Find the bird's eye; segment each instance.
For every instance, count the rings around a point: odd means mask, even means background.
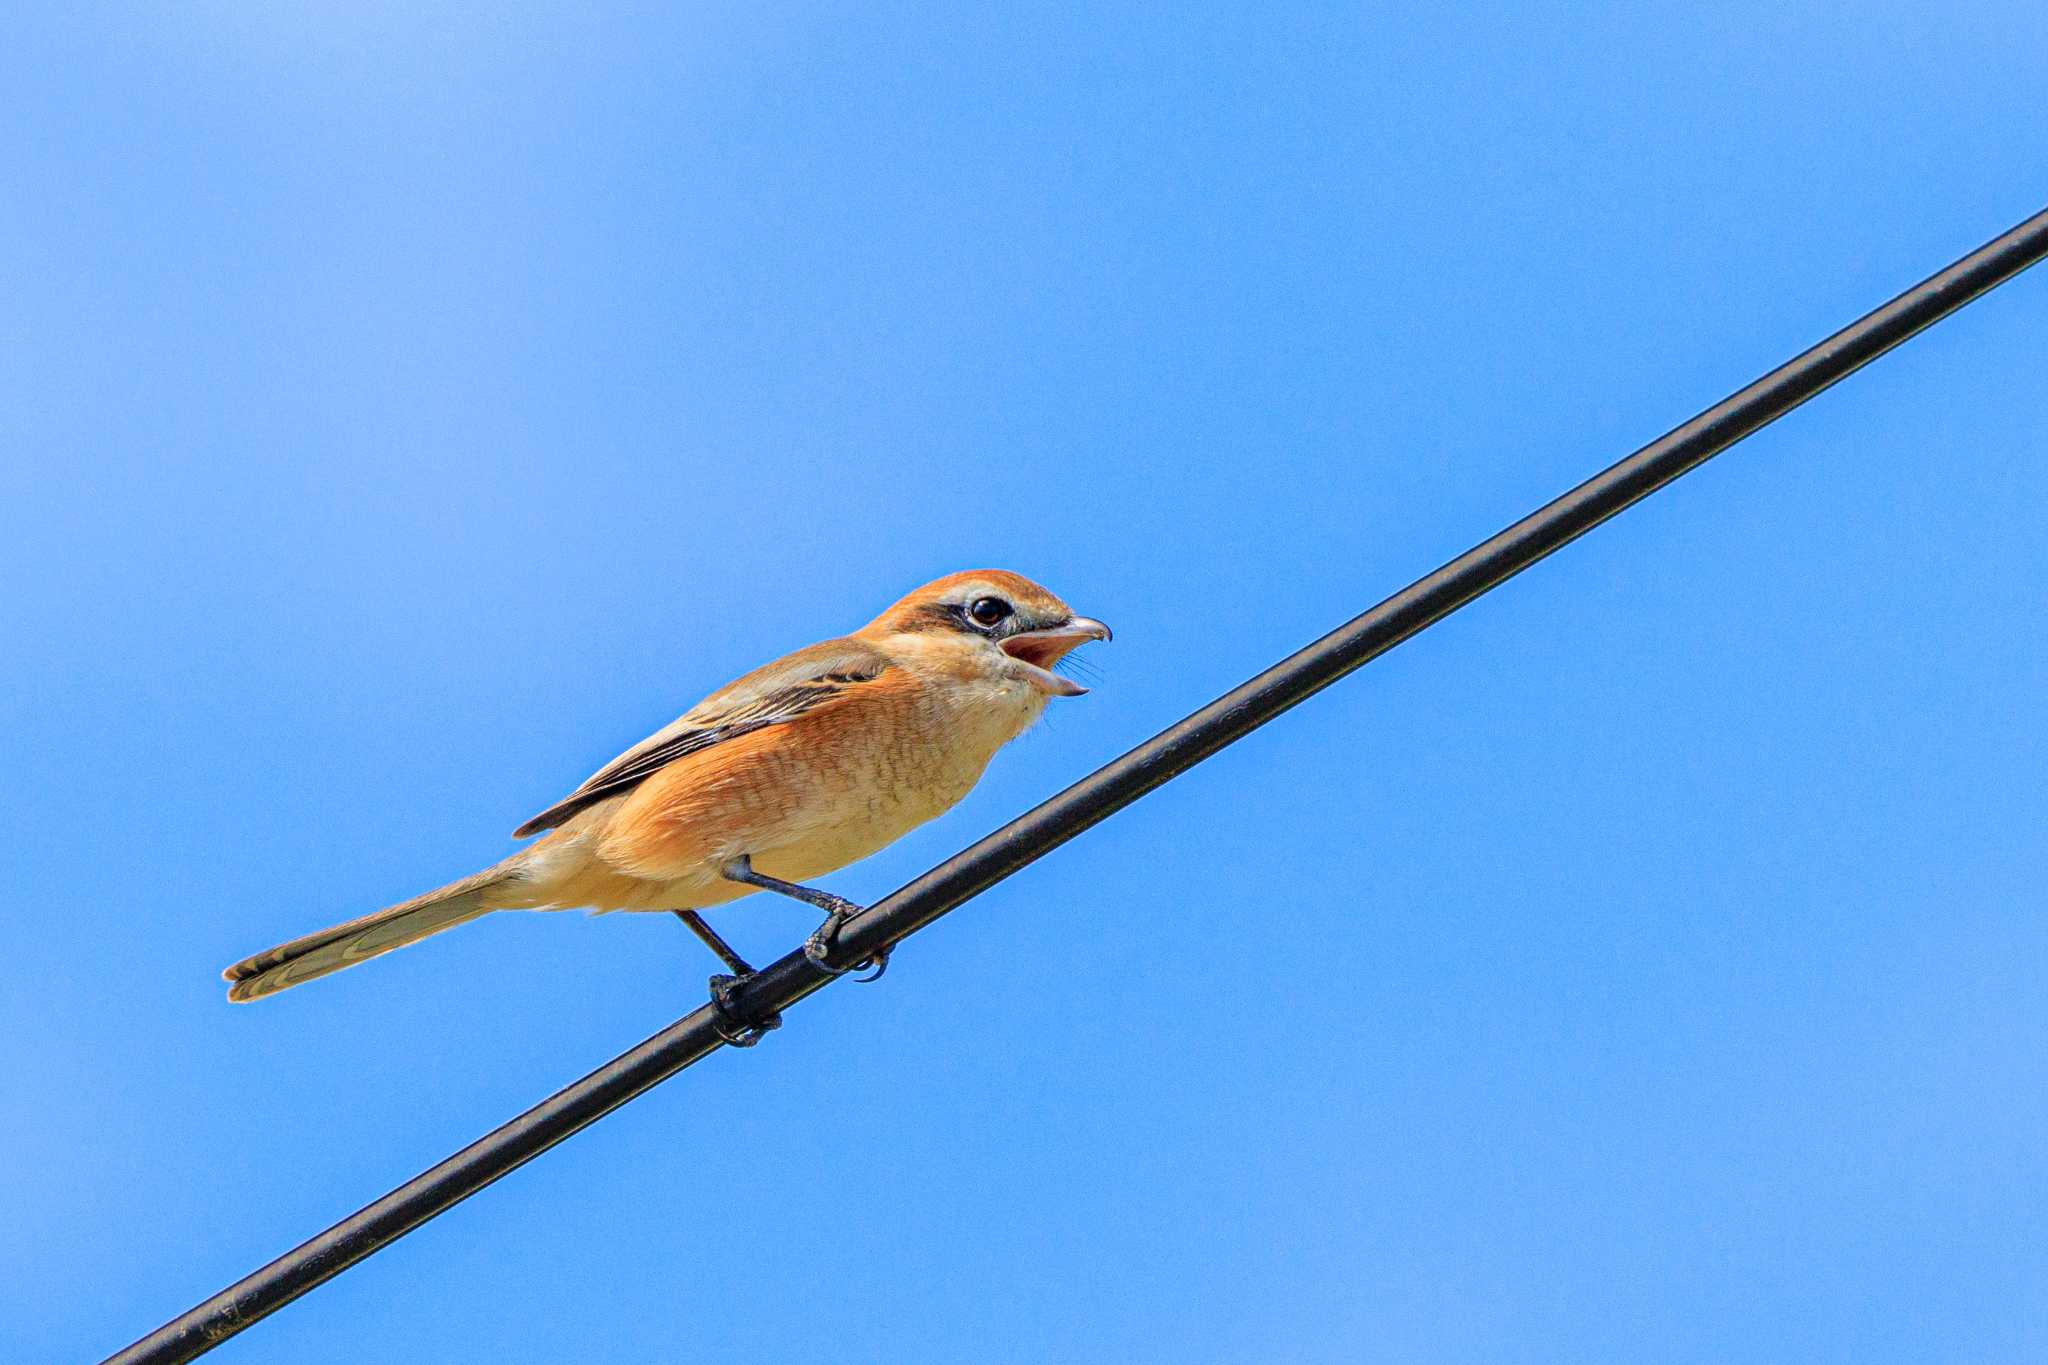
[[[1011,615],[1013,611],[1012,605],[1002,599],[994,597],[984,597],[974,601],[968,608],[968,615],[976,623],[984,627],[993,627]]]

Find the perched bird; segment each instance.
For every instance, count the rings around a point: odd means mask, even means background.
[[[950,808],[972,788],[997,749],[1033,724],[1051,696],[1077,696],[1086,690],[1050,669],[1083,641],[1110,639],[1107,625],[1075,614],[1056,595],[1017,574],[990,570],[953,574],[913,591],[854,634],[797,650],[732,682],[608,764],[569,795],[515,830],[515,837],[548,833],[498,865],[377,913],[292,940],[225,969],[230,1001],[248,1001],[317,978],[502,908],[674,911],[741,977],[750,970],[695,912],[764,889],[800,898],[831,913],[806,948],[821,967],[832,934],[857,906],[802,883],[861,859]]]

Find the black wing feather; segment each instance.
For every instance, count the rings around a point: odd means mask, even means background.
[[[714,695],[663,732],[604,766],[570,795],[517,828],[513,836],[521,838],[555,828],[588,806],[630,790],[666,765],[753,731],[790,721],[855,686],[876,679],[888,665],[881,658],[835,650],[816,661],[816,667],[830,669],[802,679],[802,669],[789,669],[802,655],[758,671]],[[784,678],[794,670],[802,680],[787,683]],[[737,703],[721,708],[720,701]]]

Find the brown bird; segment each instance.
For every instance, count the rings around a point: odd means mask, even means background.
[[[856,905],[802,884],[869,855],[953,806],[975,785],[995,751],[1035,722],[1050,696],[1077,696],[1086,690],[1049,670],[1083,641],[1111,639],[1107,625],[1075,614],[1056,595],[1015,573],[987,570],[952,575],[917,589],[852,635],[803,648],[737,679],[598,771],[574,792],[521,826],[514,837],[550,832],[501,863],[407,902],[288,942],[225,969],[230,1001],[249,1001],[336,971],[501,908],[674,911],[741,977],[751,970],[695,912],[764,889],[801,899],[830,912],[805,949],[821,967],[831,937]]]

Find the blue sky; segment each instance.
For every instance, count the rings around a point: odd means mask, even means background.
[[[19,11],[0,24],[0,639],[10,940],[0,975],[0,1260],[7,1359],[87,1359],[122,1345],[695,1006],[710,963],[672,919],[506,914],[250,1009],[226,1006],[216,972],[234,958],[501,858],[510,828],[712,687],[956,567],[1014,567],[1117,626],[1098,688],[1012,748],[957,811],[829,884],[871,899],[2047,202],[2040,117],[2048,23],[2039,5],[1028,8],[212,5]],[[916,938],[880,986],[829,990],[756,1051],[713,1058],[223,1348],[222,1362],[730,1360],[769,1340],[786,1361],[2021,1359],[2048,1351],[2045,683],[2048,275],[2037,271]],[[714,918],[750,954],[775,955],[811,927],[806,908],[750,901]],[[760,1210],[799,1211],[769,1239],[745,1234]]]

